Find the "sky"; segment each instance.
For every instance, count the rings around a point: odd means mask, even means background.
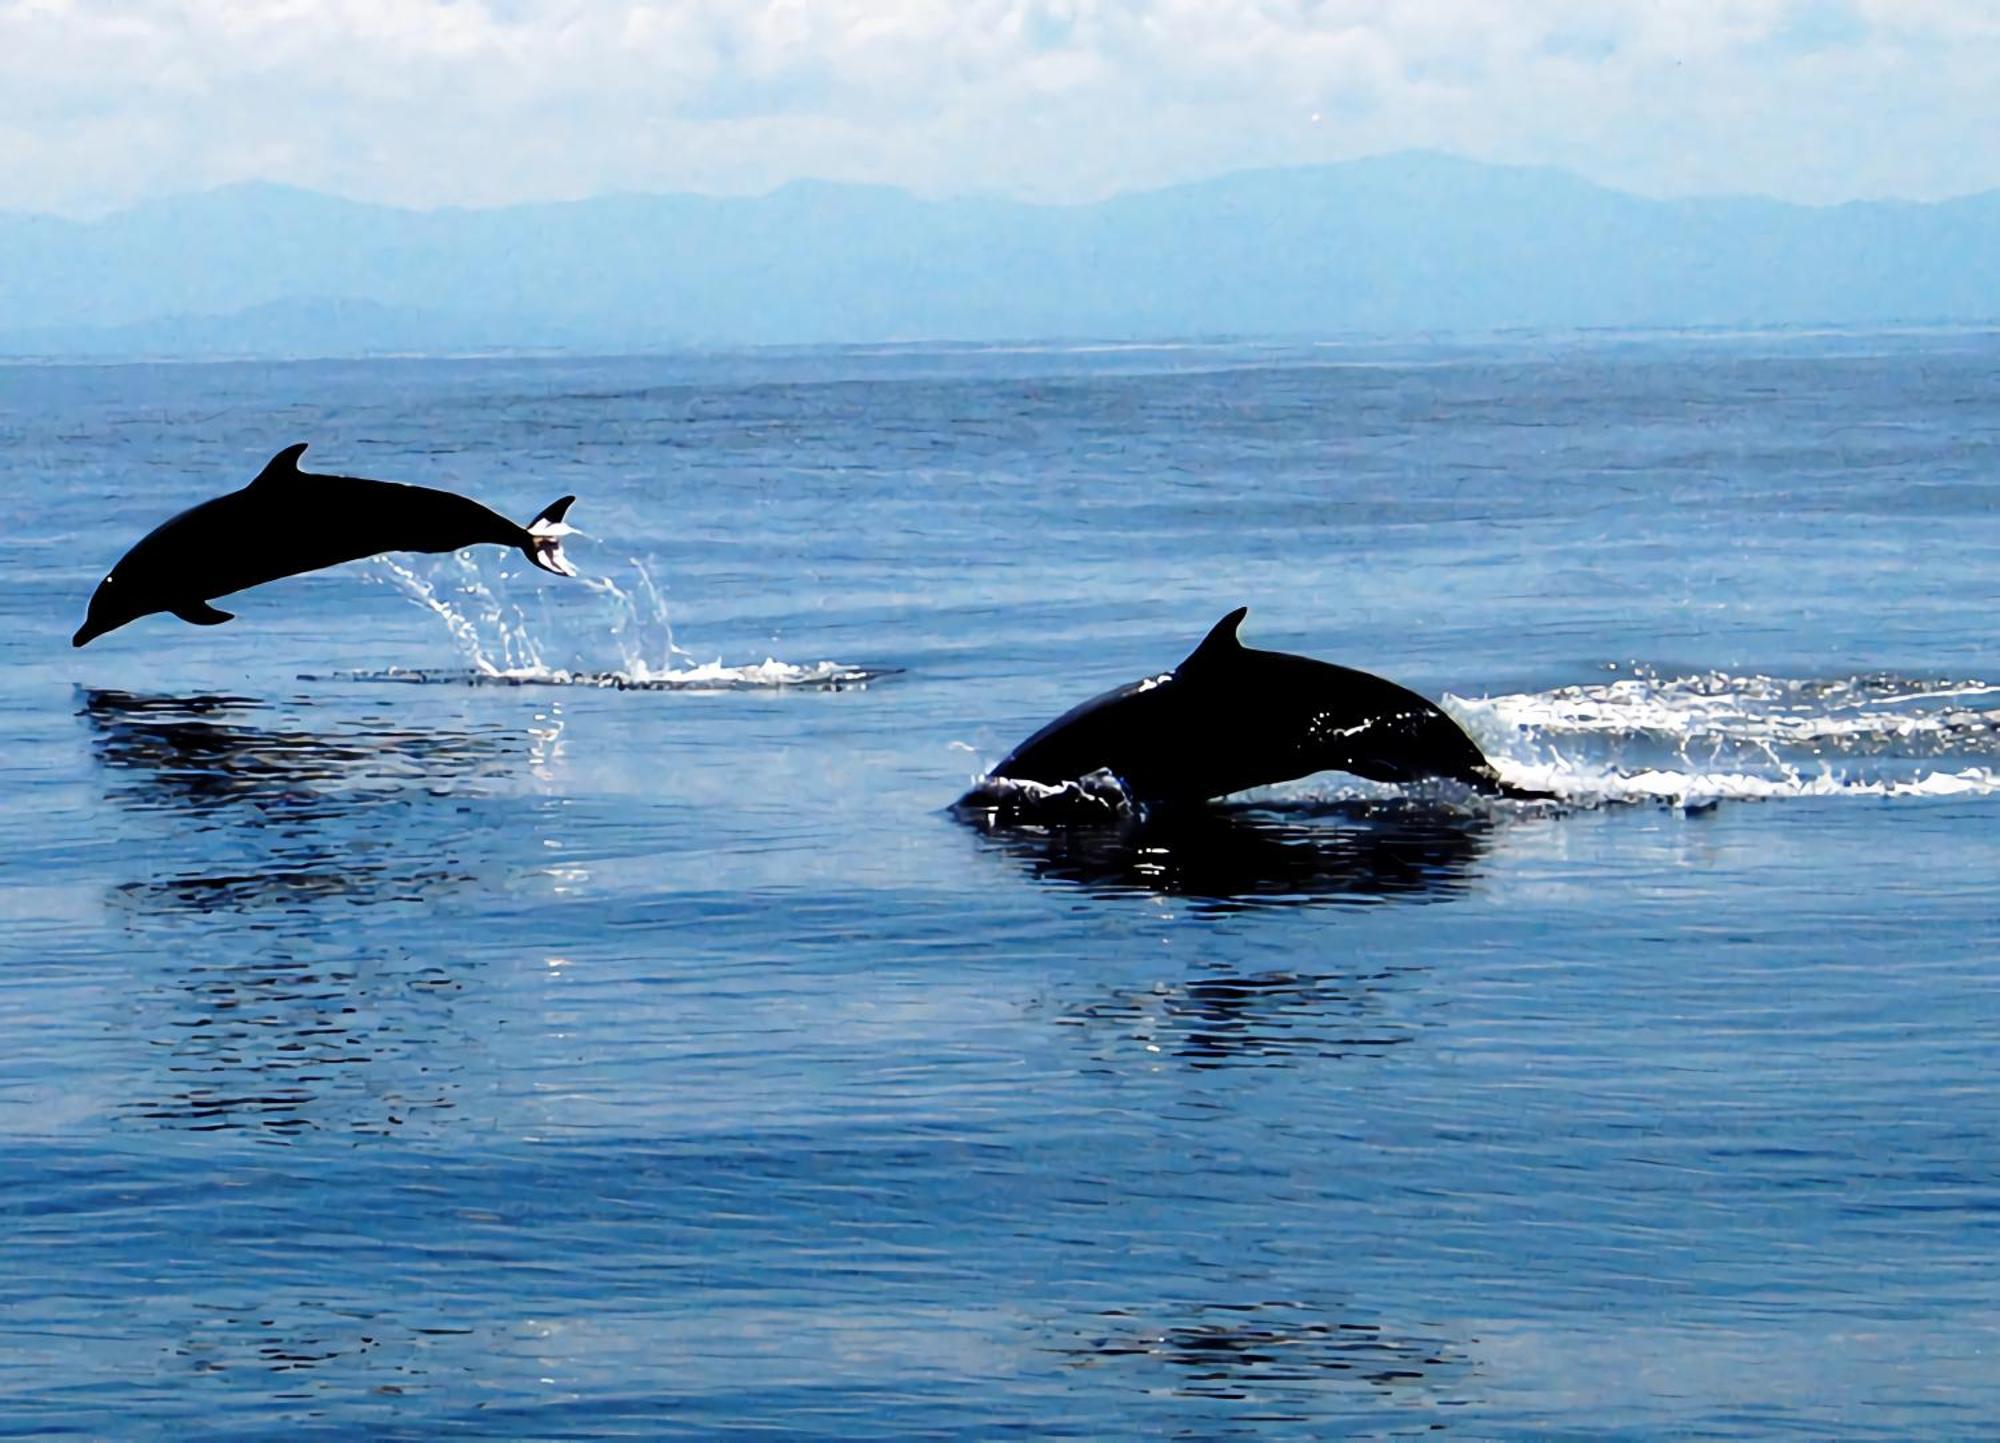
[[[1891,196],[1928,199],[2000,187],[2000,0],[142,0],[0,0],[0,210],[92,215],[148,199],[257,178],[413,206],[498,204],[629,191],[758,193],[798,177],[881,182],[935,195],[985,193],[1053,201],[1086,199],[1253,167],[1314,163],[1421,147],[1504,163],[1553,165],[1644,196],[1759,193],[1815,203]]]

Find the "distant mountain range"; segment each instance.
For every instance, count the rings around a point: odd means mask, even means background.
[[[1870,202],[1813,208],[1760,199],[1645,200],[1549,170],[1489,166],[1425,152],[1327,166],[1258,171],[1075,206],[1044,206],[994,199],[926,200],[896,189],[802,181],[757,198],[637,195],[479,210],[405,211],[260,182],[144,205],[94,222],[0,214],[0,355],[329,355],[497,348],[644,349],[689,345],[945,339],[1314,336],[1533,328],[1978,322],[2000,319],[2000,191],[1940,203]]]

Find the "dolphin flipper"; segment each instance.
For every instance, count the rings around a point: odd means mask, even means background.
[[[233,620],[233,614],[224,612],[209,605],[205,602],[197,600],[172,608],[172,614],[184,621],[199,626],[213,626]]]

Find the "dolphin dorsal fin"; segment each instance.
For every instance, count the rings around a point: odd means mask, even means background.
[[[300,473],[298,463],[310,443],[297,443],[283,449],[274,456],[252,482],[253,486],[281,483],[298,477]]]
[[[1238,607],[1219,620],[1203,640],[1183,661],[1176,670],[1177,674],[1203,670],[1226,663],[1240,656],[1244,650],[1235,633],[1249,611],[1247,607]]]

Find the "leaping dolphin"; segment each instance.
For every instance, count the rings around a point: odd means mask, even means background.
[[[246,487],[196,505],[161,524],[132,547],[97,586],[73,643],[75,648],[147,614],[166,611],[194,625],[212,626],[233,619],[208,601],[277,579],[391,551],[448,552],[483,542],[518,548],[539,568],[562,575],[577,574],[562,553],[561,538],[573,530],[562,521],[575,497],[565,495],[523,527],[465,496],[426,487],[361,478],[303,473],[297,464],[308,445],[301,443],[282,449]]]
[[[1056,786],[1108,771],[1135,802],[1198,802],[1331,769],[1391,784],[1445,777],[1489,795],[1537,796],[1503,783],[1479,748],[1453,720],[1429,700],[1383,678],[1301,656],[1245,648],[1236,633],[1248,610],[1240,607],[1223,618],[1175,670],[1136,681],[1088,700],[1037,731],[992,769],[987,782],[1011,779]],[[959,806],[974,809],[996,805],[991,787],[968,792]]]

